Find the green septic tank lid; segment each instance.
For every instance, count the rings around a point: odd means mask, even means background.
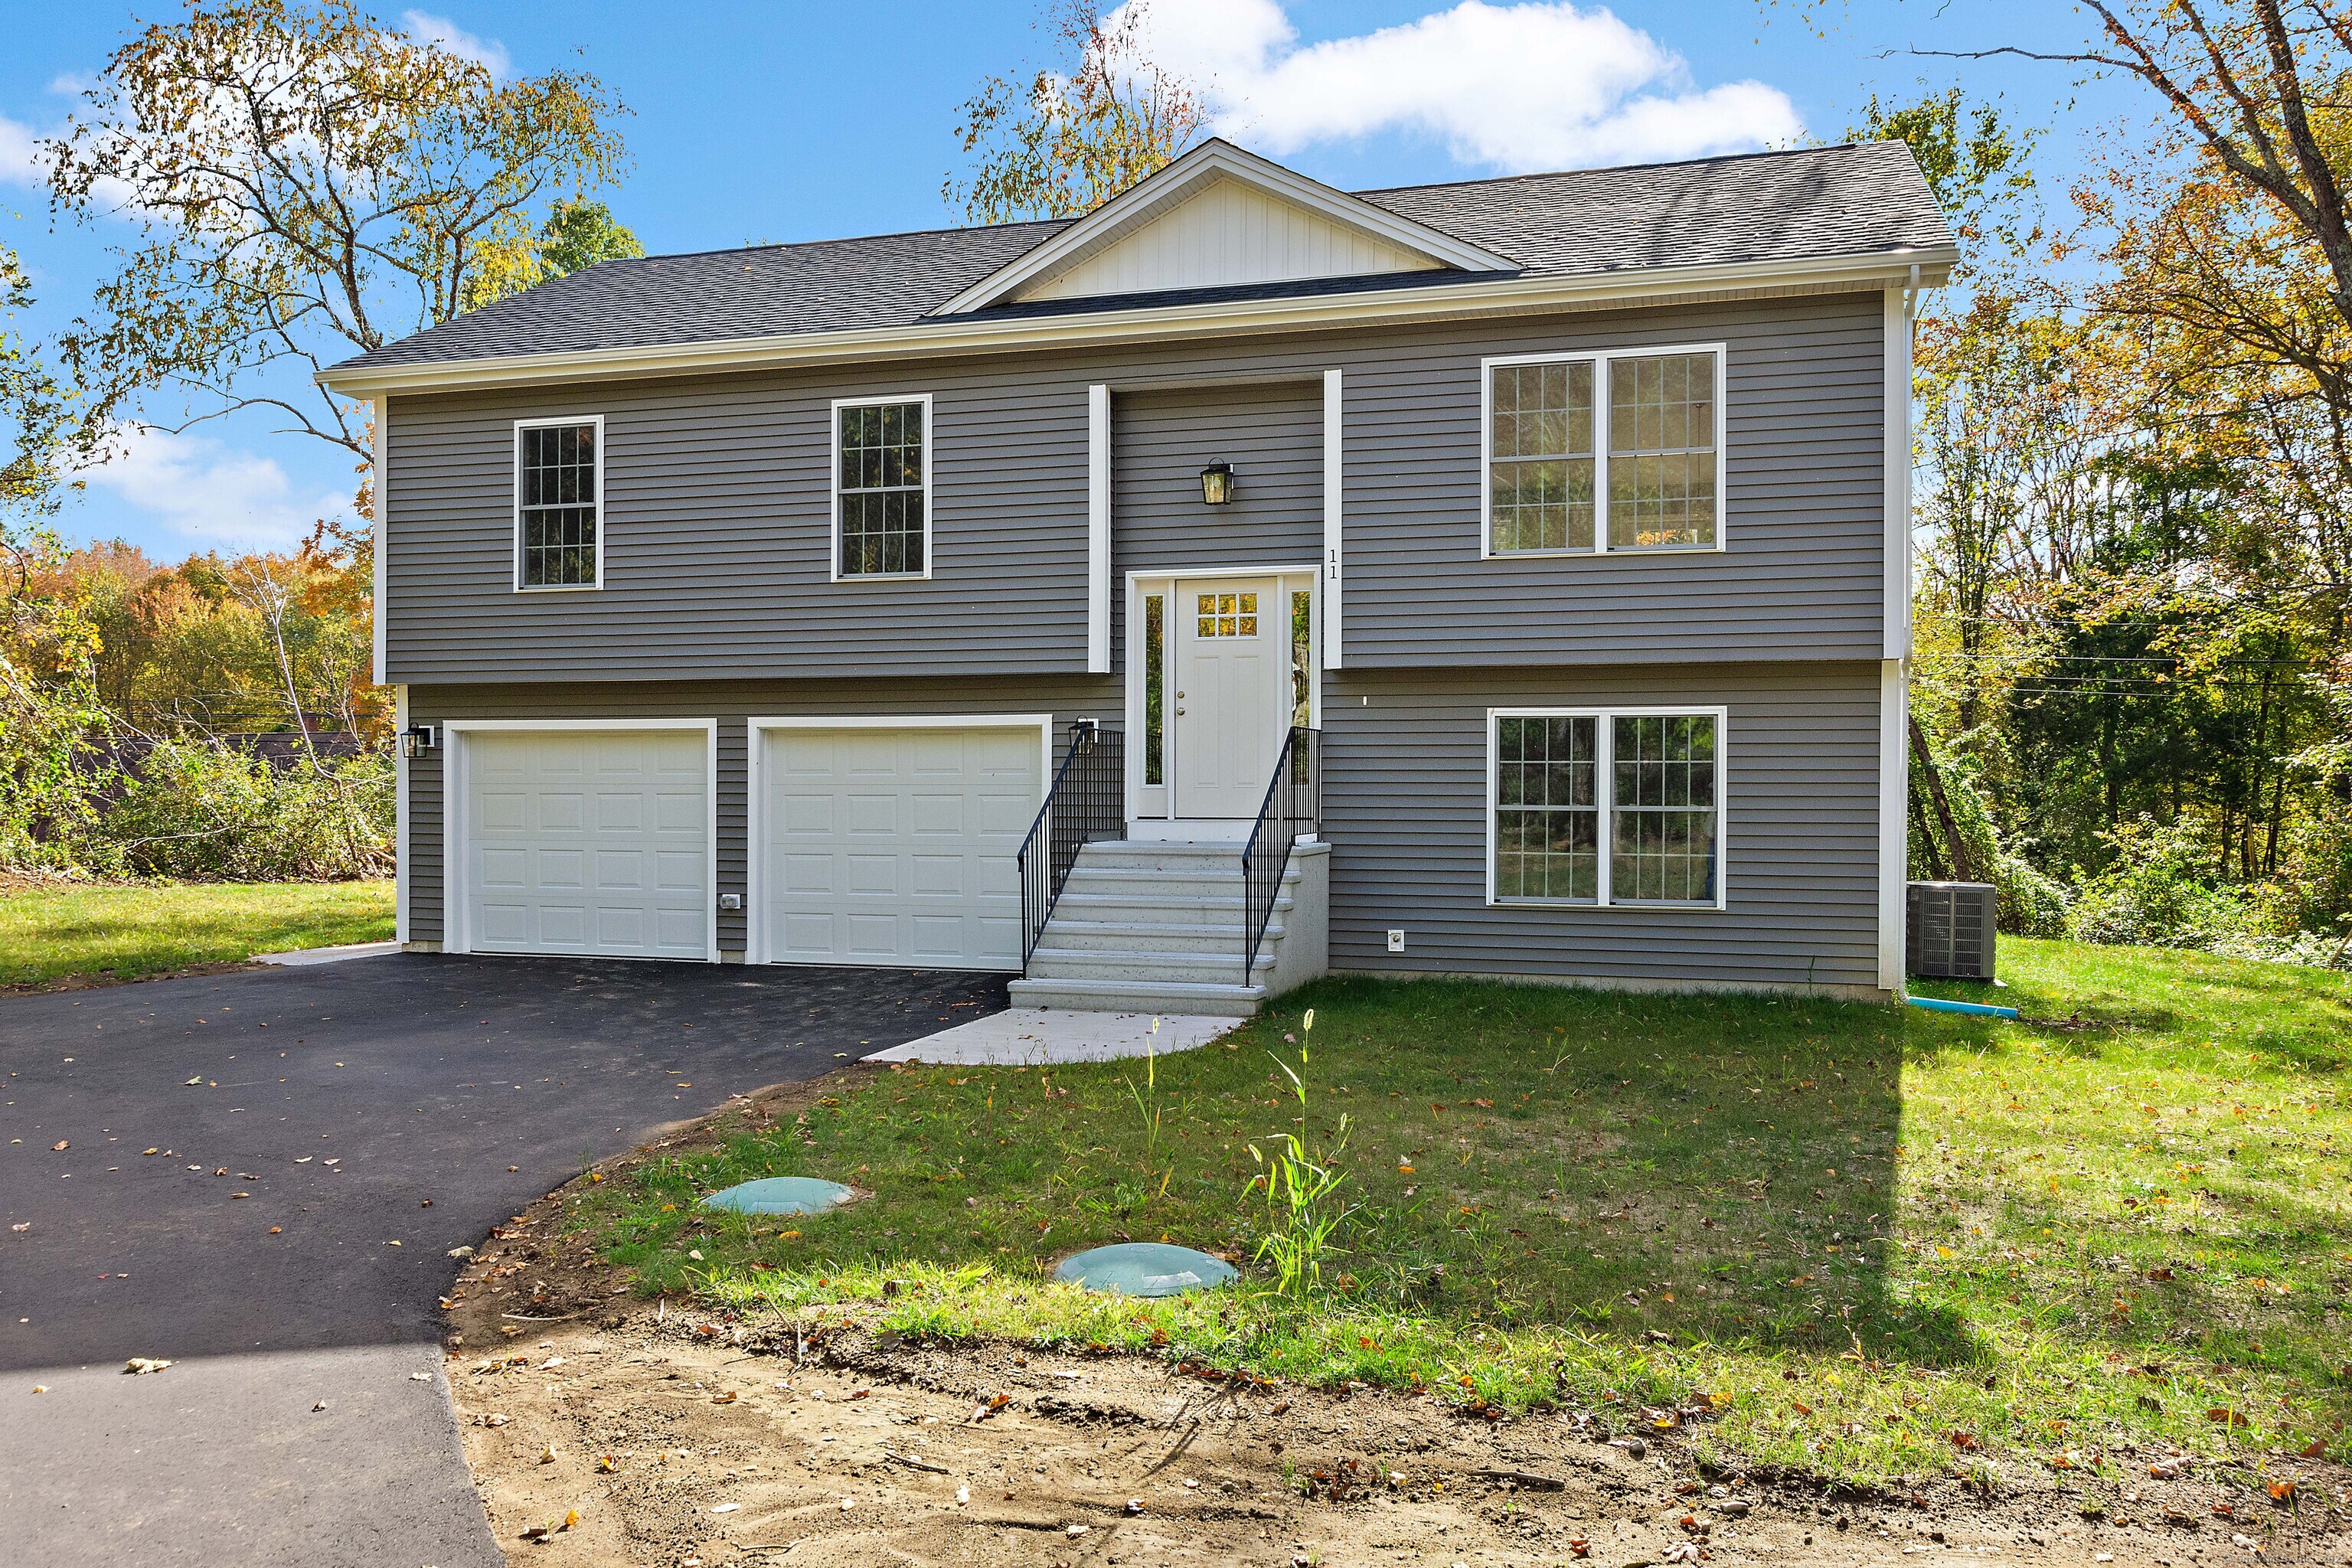
[[[702,1200],[702,1207],[748,1214],[793,1215],[819,1214],[845,1204],[855,1196],[853,1189],[839,1184],[809,1177],[774,1177],[746,1182],[710,1194]]]
[[[1089,1289],[1137,1297],[1160,1297],[1226,1284],[1236,1277],[1236,1270],[1222,1259],[1199,1250],[1164,1243],[1122,1243],[1094,1248],[1067,1258],[1055,1269],[1056,1281],[1076,1284]]]

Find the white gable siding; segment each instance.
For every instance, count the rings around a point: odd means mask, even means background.
[[[1433,269],[1435,261],[1229,178],[1217,178],[1174,207],[1070,267],[1020,291],[1024,300],[1064,299]]]

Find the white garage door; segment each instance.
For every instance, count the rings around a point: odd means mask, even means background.
[[[1040,731],[1030,727],[780,728],[761,731],[759,898],[763,953],[770,962],[831,963],[1005,971],[1020,968],[1020,899],[1014,859],[1038,807],[1042,791]]]
[[[700,728],[601,731],[477,731],[463,735],[466,800],[460,823],[467,945],[475,952],[707,960],[713,893],[709,881],[708,737]]]

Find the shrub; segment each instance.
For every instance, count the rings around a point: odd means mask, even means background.
[[[385,874],[392,865],[394,804],[393,763],[384,752],[368,753],[278,770],[257,755],[201,741],[163,742],[142,762],[121,795],[103,815],[95,837],[132,874],[196,880],[333,879]]]
[[[2065,886],[2018,856],[2003,851],[1997,859],[1994,879],[1997,893],[1997,927],[2005,933],[2042,937],[2063,935],[2066,930],[2069,900]]]
[[[2117,852],[2109,867],[2081,880],[2065,921],[2067,935],[2090,942],[2210,949],[2244,934],[2249,926],[2247,903],[2239,889],[2210,884],[2210,854],[2193,824],[2182,820],[2163,826],[2144,816],[2104,836]]]

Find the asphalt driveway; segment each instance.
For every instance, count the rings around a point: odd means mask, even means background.
[[[447,1254],[596,1160],[763,1084],[796,1079],[1004,1006],[1003,979],[959,974],[395,954],[330,964],[0,1000],[0,1535],[25,1562],[122,1564],[375,1563],[446,1568],[500,1563],[464,1469],[439,1362],[437,1301],[457,1268]],[[130,1356],[170,1358],[166,1373],[125,1375]]]

